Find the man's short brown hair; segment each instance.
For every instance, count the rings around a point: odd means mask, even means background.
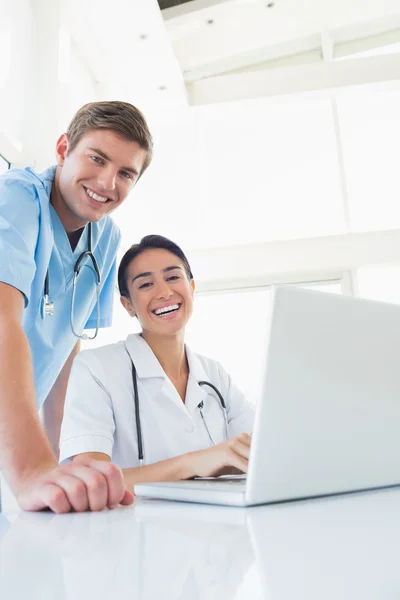
[[[153,141],[146,121],[142,113],[134,106],[126,102],[116,101],[102,101],[100,102],[93,102],[86,104],[80,108],[73,118],[68,127],[67,132],[69,144],[68,152],[72,151],[87,132],[91,130],[105,129],[113,131],[128,141],[136,142],[148,153],[142,169],[141,175],[149,165],[152,158]]]

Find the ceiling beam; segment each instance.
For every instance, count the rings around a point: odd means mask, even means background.
[[[264,46],[248,52],[227,56],[192,69],[184,70],[184,78],[186,82],[196,81],[203,78],[212,77],[224,74],[228,72],[246,68],[271,61],[275,61],[284,57],[300,55],[312,50],[320,49],[321,40],[320,35],[316,34],[315,35],[300,39],[287,41],[271,46]]]
[[[255,98],[307,92],[358,85],[400,80],[400,54],[339,61],[323,62],[293,67],[270,69],[216,77],[201,80],[187,85],[189,105],[197,105],[233,101]]]
[[[321,33],[321,48],[322,56],[323,60],[327,62],[331,61],[334,57],[334,45],[332,37],[329,31],[323,30]]]
[[[326,278],[327,274],[338,277],[345,271],[357,269],[366,265],[398,265],[398,250],[400,243],[400,229],[360,233],[356,232],[333,236],[272,242],[266,243],[188,251],[188,257],[196,277],[196,291],[202,292],[242,288],[249,286],[263,286],[280,282],[311,281]]]
[[[274,64],[285,59],[292,65],[316,62],[323,60],[328,61],[377,48],[387,46],[400,41],[400,28],[390,30],[352,39],[339,41],[332,32],[326,31],[314,35],[269,46],[264,46],[248,52],[229,56],[189,69],[184,70],[183,74],[185,82],[191,82],[210,77],[229,74],[235,71],[246,70],[255,70],[259,66],[264,69],[268,68],[270,61],[272,69],[280,65]]]
[[[334,48],[334,58],[340,58],[366,51],[389,46],[396,43],[400,43],[400,28],[394,28],[389,30],[366,36],[359,38],[349,39],[342,41],[336,41]]]

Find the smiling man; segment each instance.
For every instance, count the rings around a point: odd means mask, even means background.
[[[58,466],[56,456],[66,388],[72,362],[79,349],[79,338],[86,338],[85,329],[97,329],[111,324],[116,255],[121,233],[108,215],[123,203],[151,161],[152,139],[143,115],[132,105],[122,102],[97,102],[82,106],[56,145],[57,164],[39,175],[30,169],[13,169],[0,178],[0,465],[21,507],[27,510],[50,508],[56,512],[97,510],[120,503],[130,504],[133,496],[125,489],[121,472],[114,466],[91,460],[79,465]],[[37,411],[42,405],[47,436],[40,424]]]

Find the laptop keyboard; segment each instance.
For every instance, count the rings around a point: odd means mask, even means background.
[[[221,478],[196,478],[192,480],[188,480],[179,482],[181,484],[193,489],[208,488],[213,488],[216,490],[228,489],[232,489],[239,488],[238,491],[242,488],[245,489],[246,483],[246,477],[223,477]]]
[[[194,478],[194,481],[199,482],[209,482],[210,484],[217,483],[223,483],[242,484],[246,482],[246,475],[237,475],[235,476],[227,476],[215,477]]]

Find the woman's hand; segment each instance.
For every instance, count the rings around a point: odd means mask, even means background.
[[[241,433],[235,437],[231,438],[224,442],[203,450],[192,452],[187,455],[191,461],[193,469],[197,477],[214,477],[230,473],[247,473],[251,439],[250,435],[246,433]]]

